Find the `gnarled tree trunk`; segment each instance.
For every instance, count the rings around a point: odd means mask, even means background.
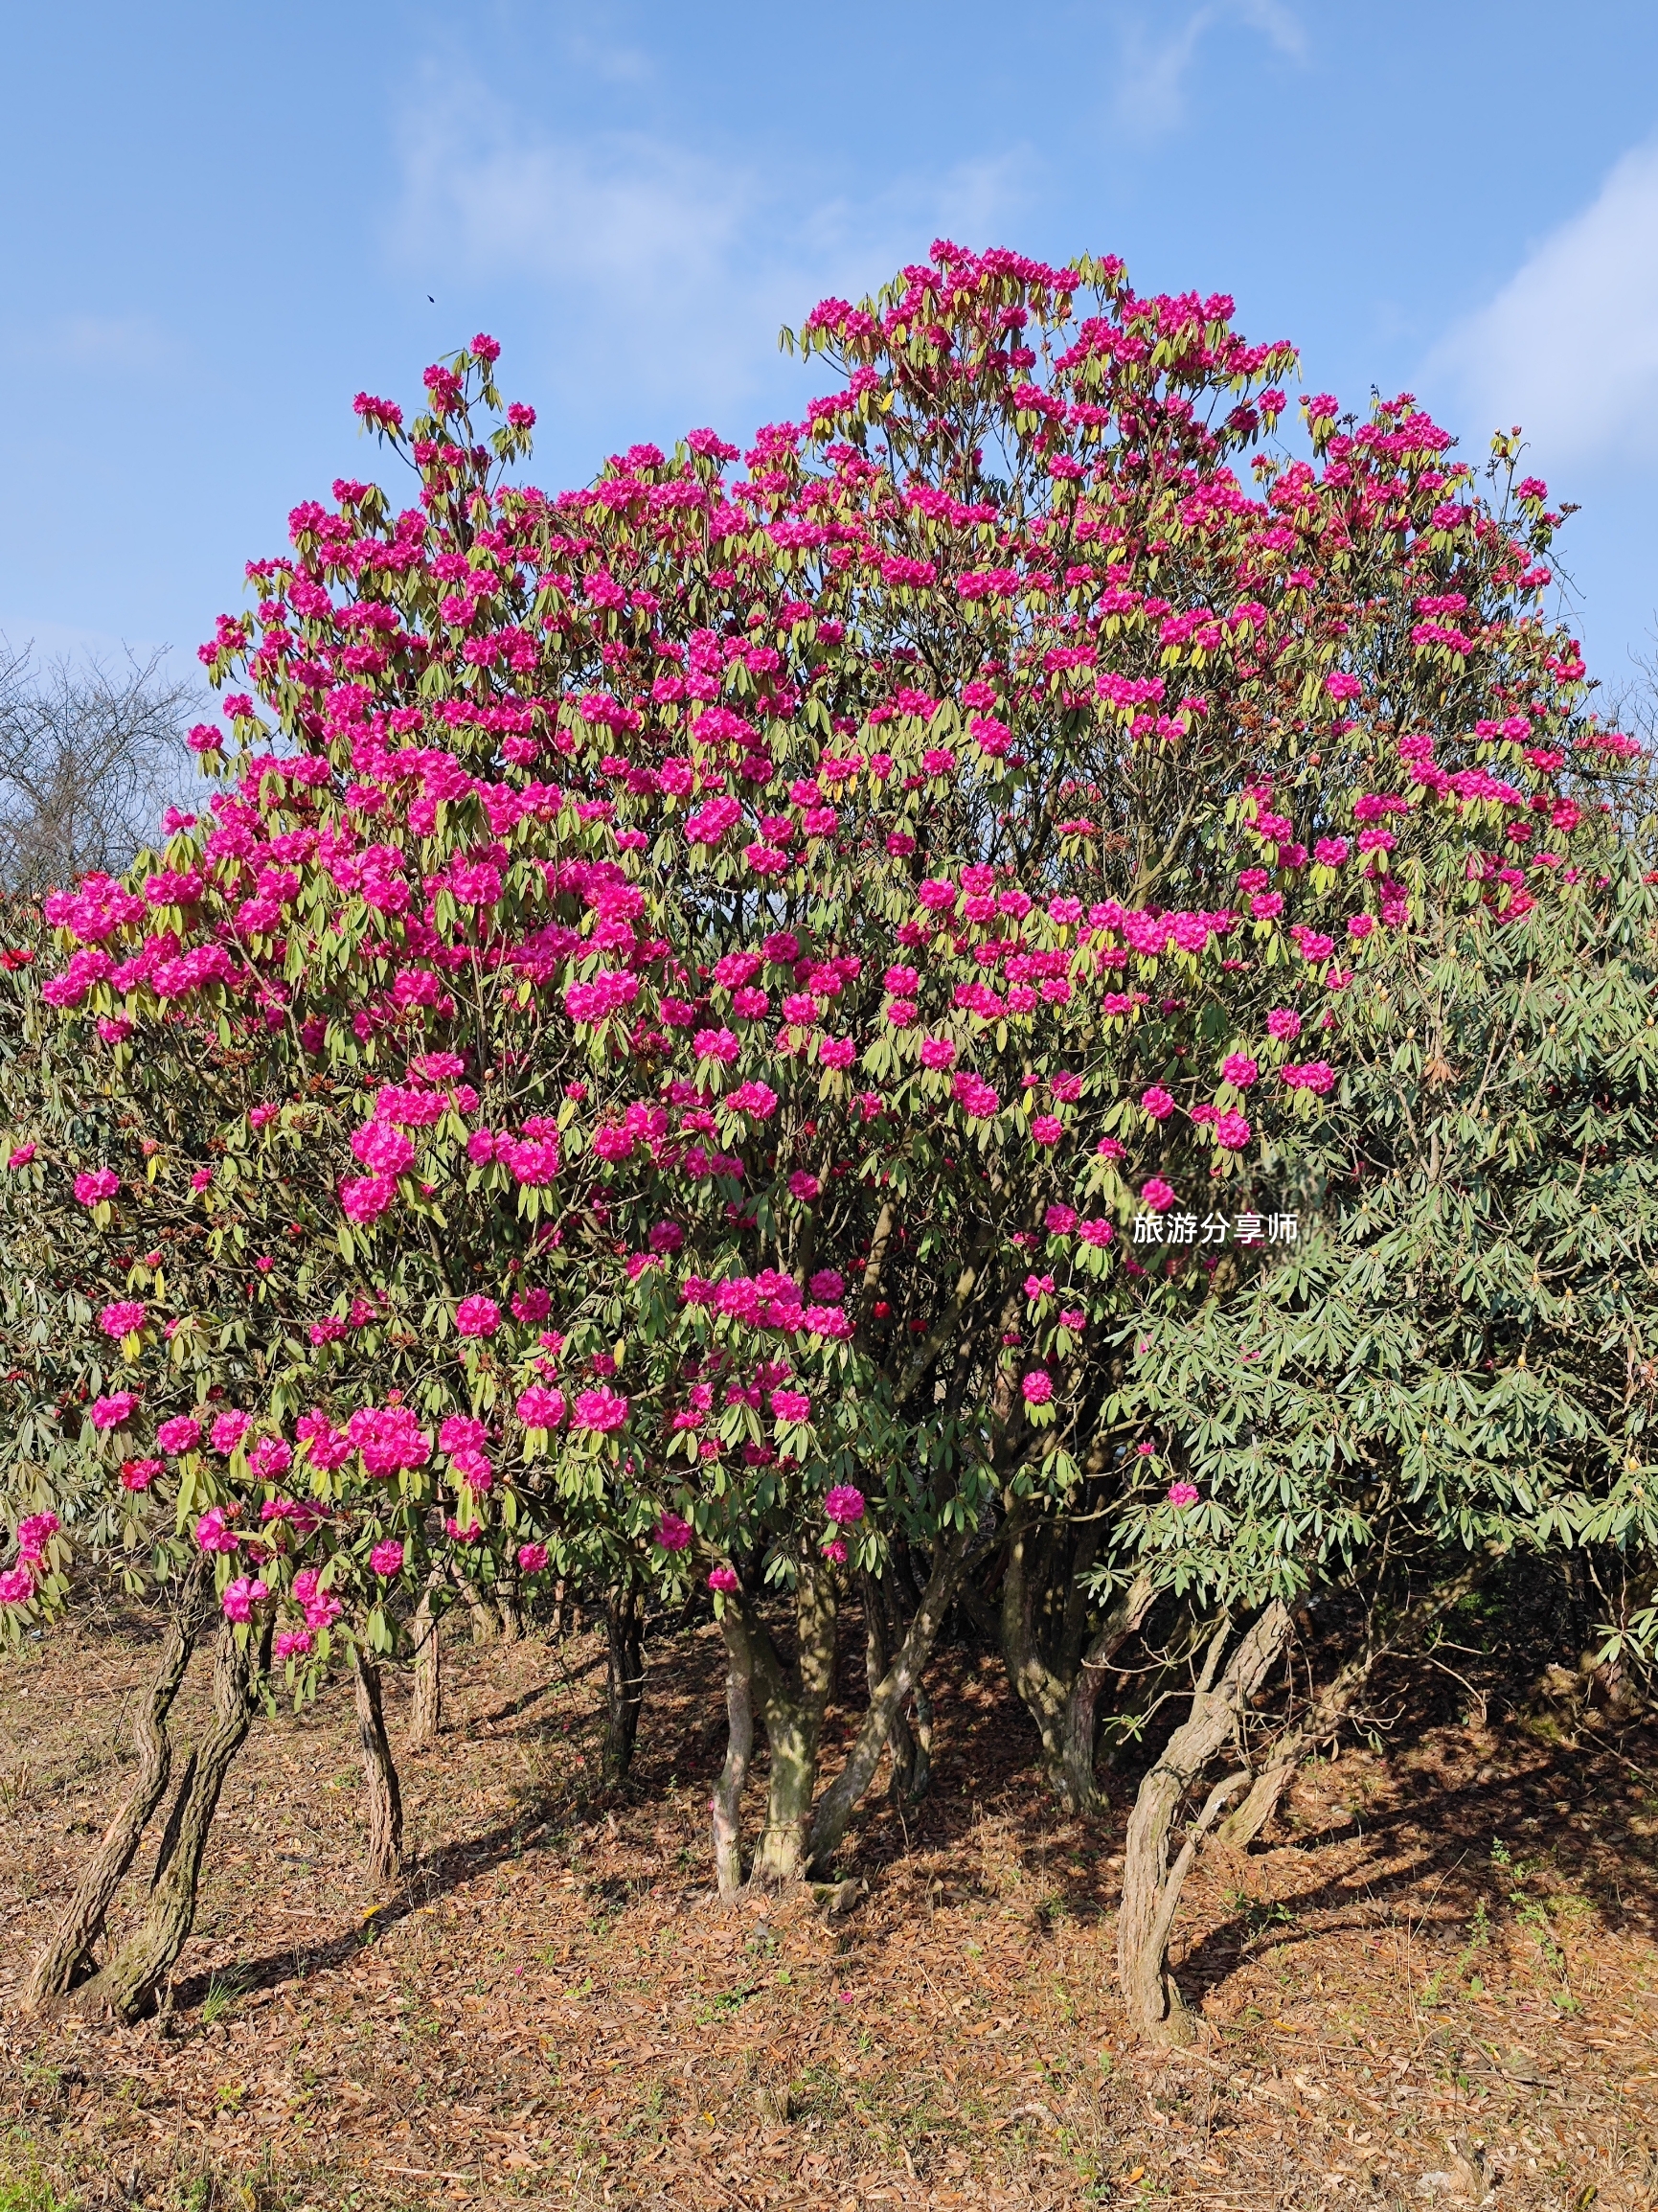
[[[1250,1779],[1246,1770],[1217,1784],[1185,1838],[1173,1866],[1169,1863],[1170,1835],[1175,1813],[1209,1764],[1235,1735],[1251,1698],[1283,1649],[1291,1628],[1286,1608],[1276,1601],[1264,1610],[1238,1645],[1217,1685],[1213,1680],[1231,1630],[1224,1620],[1211,1643],[1190,1714],[1141,1784],[1128,1827],[1118,1930],[1118,1977],[1132,2025],[1142,2033],[1164,2042],[1189,2041],[1192,2031],[1167,1968],[1168,1940],[1183,1886],[1202,1838],[1231,1796]]]
[[[78,1888],[33,1964],[21,2001],[25,2013],[67,1993],[91,1955],[118,1888],[132,1863],[146,1828],[169,1787],[172,1750],[167,1722],[202,1626],[204,1575],[193,1576],[170,1613],[158,1667],[139,1702],[134,1718],[134,1742],[139,1765],[131,1786],[82,1873]]]
[[[1245,1849],[1263,1830],[1300,1764],[1332,1739],[1363,1692],[1373,1671],[1384,1657],[1420,1648],[1429,1629],[1471,1588],[1478,1578],[1478,1569],[1470,1566],[1448,1584],[1430,1588],[1407,1604],[1391,1622],[1385,1635],[1368,1634],[1364,1647],[1343,1666],[1298,1721],[1279,1736],[1242,1802],[1216,1830],[1217,1840],[1237,1849]]]
[[[890,1733],[933,1650],[945,1616],[968,1568],[973,1549],[973,1537],[965,1530],[938,1544],[931,1574],[901,1645],[872,1693],[870,1704],[843,1767],[819,1803],[810,1827],[809,1863],[826,1871],[843,1839],[852,1812],[873,1779]]]
[[[606,1593],[607,1701],[602,1761],[603,1779],[610,1784],[621,1783],[628,1774],[635,1746],[644,1693],[644,1610],[640,1593],[631,1585],[615,1586]]]
[[[413,1654],[412,1692],[406,1741],[416,1754],[435,1747],[442,1727],[443,1708],[442,1637],[440,1618],[433,1607],[433,1597],[444,1578],[443,1568],[435,1568],[425,1583],[412,1623]]]
[[[761,1623],[749,1622],[755,1658],[754,1674],[769,1755],[769,1776],[765,1824],[750,1868],[750,1884],[776,1889],[804,1878],[807,1862],[807,1836],[816,1783],[823,1717],[832,1684],[836,1629],[836,1600],[831,1569],[809,1556],[800,1562],[796,1586],[796,1651],[792,1664],[784,1670]]]
[[[395,1881],[402,1869],[402,1811],[398,1782],[384,1722],[380,1672],[375,1658],[359,1643],[353,1646],[354,1699],[360,1752],[364,1767],[368,1819],[367,1855],[371,1879],[380,1885]]]
[[[262,1630],[240,1639],[228,1622],[220,1631],[213,1682],[215,1723],[197,1751],[170,1825],[177,1840],[159,1871],[145,1913],[102,1968],[75,1994],[75,2004],[89,2013],[130,2021],[148,2012],[167,1979],[193,1925],[201,1864],[223,1782],[249,1731],[268,1657],[273,1622],[267,1618]]]
[[[718,1894],[723,1904],[733,1904],[741,1892],[740,1803],[752,1755],[754,1738],[753,1653],[746,1627],[737,1607],[727,1607],[721,1619],[727,1656],[728,1744],[722,1773],[710,1802]]]

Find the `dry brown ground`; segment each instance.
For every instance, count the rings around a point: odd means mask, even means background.
[[[1126,2039],[1109,1972],[1123,1814],[1070,1824],[1053,1814],[992,1663],[952,1653],[941,1666],[936,1790],[905,1825],[883,1806],[858,1828],[845,1862],[870,1894],[840,1925],[803,1903],[723,1914],[710,1902],[703,1806],[722,1750],[713,1633],[656,1644],[637,1774],[616,1798],[596,1782],[598,1653],[526,1644],[453,1650],[443,1748],[403,1766],[414,1872],[395,1898],[364,1888],[349,1694],[257,1729],[228,1789],[170,2018],[129,2030],[18,2018],[13,1998],[31,1946],[121,1781],[126,1699],[151,1662],[133,1629],[80,1627],[0,1665],[0,2212],[130,2203],[189,2208],[477,2206],[889,2207],[1202,2204],[1213,2209],[1341,2205],[1651,2206],[1658,2199],[1658,1953],[1652,1942],[1658,1747],[1642,1732],[1550,1746],[1515,1730],[1428,1729],[1384,1757],[1351,1750],[1311,1771],[1261,1851],[1205,1862],[1188,1893],[1180,1979],[1204,2018],[1198,2046],[1168,2060]],[[199,1659],[181,1728],[206,1697]]]

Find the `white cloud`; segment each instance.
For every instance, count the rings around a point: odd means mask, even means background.
[[[1458,384],[1479,431],[1519,423],[1550,467],[1618,453],[1646,460],[1658,454],[1658,144],[1628,152],[1611,171],[1594,203],[1545,237],[1488,306],[1457,326],[1430,357],[1429,372]]]
[[[402,194],[394,251],[442,297],[442,282],[528,285],[554,319],[555,353],[545,366],[563,393],[579,406],[628,393],[675,403],[688,422],[739,403],[776,379],[774,342],[780,324],[798,325],[817,298],[831,290],[858,295],[924,251],[937,231],[961,232],[965,243],[988,244],[1023,200],[1028,157],[1019,150],[929,175],[899,175],[871,197],[852,199],[822,188],[796,155],[781,155],[775,169],[641,134],[559,135],[534,127],[473,84],[431,91],[404,117]]]
[[[1174,32],[1153,35],[1140,19],[1124,21],[1121,28],[1121,55],[1113,103],[1116,123],[1141,137],[1159,136],[1176,127],[1185,119],[1187,80],[1206,35],[1228,23],[1240,24],[1263,36],[1281,55],[1299,61],[1306,53],[1306,40],[1299,21],[1282,0],[1206,0]]]

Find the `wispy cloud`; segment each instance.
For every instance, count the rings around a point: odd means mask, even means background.
[[[1113,106],[1116,123],[1140,137],[1156,137],[1175,128],[1185,119],[1189,78],[1208,34],[1229,25],[1238,25],[1262,36],[1284,57],[1299,60],[1306,55],[1306,37],[1299,21],[1283,0],[1206,0],[1171,31],[1161,24],[1155,32],[1139,12],[1120,18],[1120,55]]]
[[[647,133],[560,133],[538,127],[475,83],[431,88],[405,113],[402,134],[402,192],[394,233],[397,259],[432,280],[527,286],[551,333],[547,373],[575,402],[627,393],[675,400],[690,413],[734,407],[775,379],[773,339],[781,323],[796,324],[824,291],[861,291],[922,251],[938,230],[959,231],[968,242],[989,243],[1024,203],[1030,157],[1020,149],[931,174],[900,173],[864,198],[834,194],[797,159],[736,159]]]
[[[1628,152],[1614,167],[1592,204],[1545,237],[1489,303],[1455,327],[1430,357],[1429,374],[1456,384],[1481,430],[1520,423],[1550,466],[1619,454],[1646,461],[1658,455],[1658,143]]]

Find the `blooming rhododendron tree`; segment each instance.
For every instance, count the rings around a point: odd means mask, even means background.
[[[1537,486],[1478,488],[1408,395],[1355,426],[1314,399],[1301,455],[1278,441],[1291,351],[1239,338],[1227,301],[1136,297],[1115,260],[1061,268],[943,244],[873,301],[824,303],[800,333],[839,387],[741,452],[708,431],[614,457],[589,488],[552,498],[516,481],[531,421],[496,393],[492,340],[427,371],[421,413],[361,395],[360,417],[412,470],[409,506],[355,480],[293,512],[288,550],[249,565],[255,600],[204,651],[231,727],[196,740],[222,787],[131,878],[56,905],[63,959],[45,989],[79,1038],[145,1038],[203,1027],[261,1097],[234,1122],[236,1155],[302,1188],[281,1342],[227,1447],[311,1560],[237,1517],[193,1444],[179,1458],[179,1515],[203,1507],[233,1615],[302,1674],[320,1658],[336,1558],[365,1584],[397,1543],[410,1575],[439,1551],[532,1574],[577,1555],[714,1594],[729,1653],[730,1755],[712,1811],[722,1890],[743,1877],[738,1810],[758,1712],[770,1747],[769,1804],[750,1875],[773,1882],[829,1860],[919,1682],[945,1612],[999,1574],[1004,1648],[1062,1788],[1088,1802],[1100,1670],[1166,1582],[1261,1607],[1362,1527],[1351,1494],[1310,1529],[1294,1495],[1231,1532],[1133,1446],[1144,1419],[1116,1342],[1124,1319],[1186,1294],[1247,1297],[1269,1266],[1261,1246],[1199,1247],[1196,1219],[1263,1207],[1345,1094],[1350,1010],[1408,944],[1429,880],[1454,877],[1495,934],[1581,901],[1582,662],[1536,612],[1551,518]],[[819,1734],[848,1591],[883,1629],[866,1713],[842,1769],[818,1793]],[[1271,1610],[1229,1681],[1242,1698],[1284,1633]],[[125,1433],[171,1405],[159,1390],[110,1417]],[[1124,1587],[1092,1607],[1081,1580],[1101,1557]],[[94,1223],[115,1233],[121,1194],[89,1195]]]

